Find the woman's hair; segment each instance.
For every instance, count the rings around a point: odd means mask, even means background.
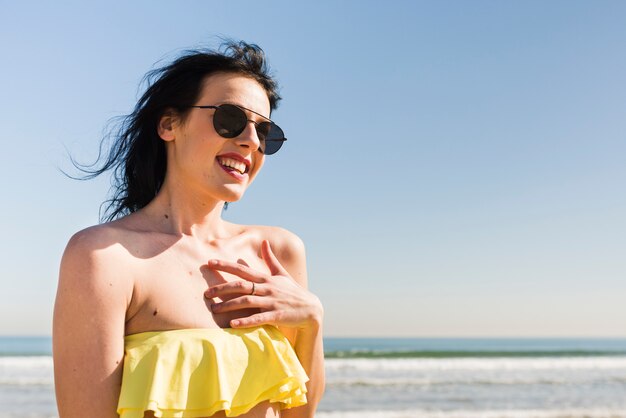
[[[225,41],[218,50],[194,50],[186,52],[169,65],[150,71],[143,77],[148,87],[139,100],[132,113],[120,119],[119,124],[110,136],[112,142],[109,147],[105,138],[101,143],[99,157],[93,165],[84,166],[73,161],[74,165],[85,174],[81,179],[91,179],[109,170],[113,170],[112,197],[105,202],[106,208],[100,219],[108,221],[136,211],[144,207],[156,196],[162,185],[165,178],[167,160],[164,141],[157,134],[157,126],[165,111],[174,109],[184,122],[189,111],[189,107],[196,104],[206,78],[216,73],[236,73],[256,80],[265,90],[269,99],[271,110],[275,110],[280,99],[277,82],[270,74],[264,52],[259,46],[243,42]],[[104,155],[102,151],[109,148]]]

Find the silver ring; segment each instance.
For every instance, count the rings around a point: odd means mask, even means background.
[[[256,283],[252,282],[252,290],[250,294],[251,295],[255,295],[255,284]]]

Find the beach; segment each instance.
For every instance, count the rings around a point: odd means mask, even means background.
[[[326,393],[318,409],[316,418],[626,418],[626,340],[610,339],[372,339],[326,338],[325,343],[327,384]],[[57,417],[54,400],[53,369],[49,337],[25,338],[0,337],[0,417],[23,417],[42,418]]]

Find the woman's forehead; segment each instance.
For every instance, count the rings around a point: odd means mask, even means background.
[[[209,76],[205,80],[198,101],[199,105],[217,105],[225,103],[236,104],[251,110],[264,116],[270,117],[270,104],[269,99],[265,90],[256,80],[239,74],[227,73],[220,73]]]

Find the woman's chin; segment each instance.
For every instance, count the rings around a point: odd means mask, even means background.
[[[243,196],[245,192],[245,190],[240,187],[226,187],[226,190],[221,194],[222,196],[220,200],[222,200],[228,203],[231,203],[239,201]]]

